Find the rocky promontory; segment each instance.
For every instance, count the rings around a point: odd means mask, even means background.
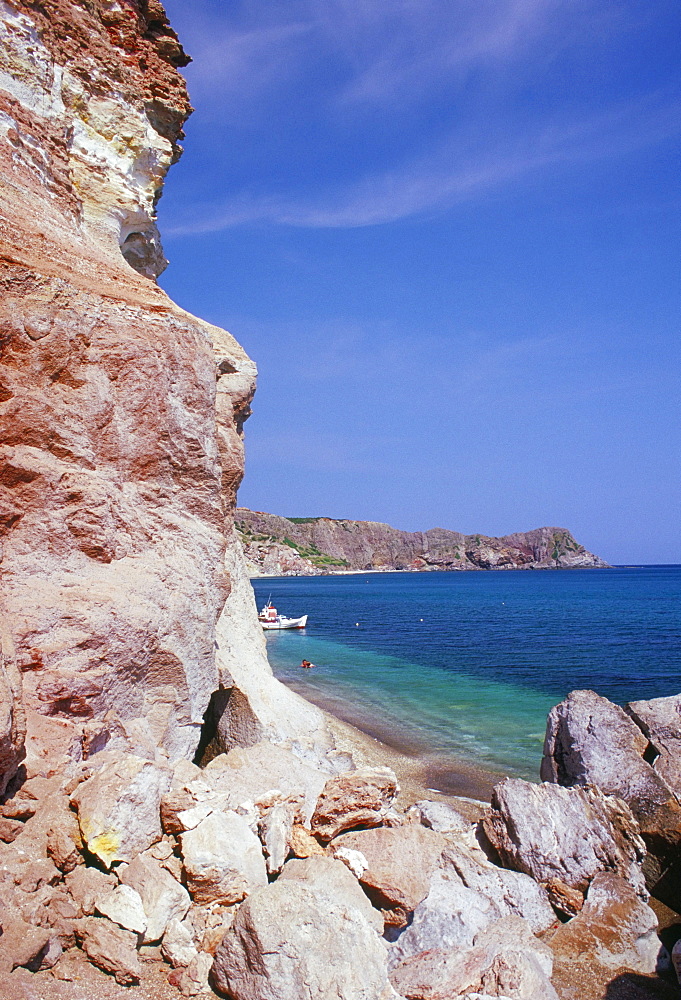
[[[236,514],[235,525],[243,546],[250,575],[312,575],[367,570],[408,570],[412,571],[600,568],[608,566],[603,560],[589,552],[565,528],[545,527],[497,538],[480,534],[470,535],[439,528],[421,532],[405,532],[383,523],[321,517],[284,517],[238,507]]]

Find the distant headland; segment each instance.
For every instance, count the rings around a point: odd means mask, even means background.
[[[378,522],[314,517],[285,517],[239,507],[236,512],[235,524],[244,548],[249,574],[253,576],[318,575],[343,572],[407,570],[411,571],[606,568],[609,564],[583,547],[566,528],[544,527],[500,537],[461,533],[436,527],[424,532],[406,532]]]

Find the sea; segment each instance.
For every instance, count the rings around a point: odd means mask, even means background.
[[[681,693],[681,566],[666,565],[584,570],[375,573],[314,577],[260,578],[252,581],[259,609],[270,596],[280,613],[293,617],[309,615],[305,630],[266,632],[269,659],[276,676],[305,697],[402,752],[427,758],[463,763],[494,772],[538,781],[547,712],[573,689],[589,688],[617,703]],[[303,658],[315,664],[314,669],[300,669]]]

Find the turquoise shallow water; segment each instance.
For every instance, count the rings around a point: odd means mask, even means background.
[[[268,632],[268,651],[275,675],[310,698],[397,746],[421,754],[462,759],[478,766],[537,779],[547,711],[571,689],[589,687],[617,702],[676,693],[681,690],[681,566],[582,571],[372,574],[335,577],[262,579],[253,581],[259,608],[270,594],[280,612],[294,616],[309,613],[309,626],[301,632]],[[299,669],[303,657],[317,664],[313,671]]]

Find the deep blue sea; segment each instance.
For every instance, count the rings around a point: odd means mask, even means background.
[[[601,570],[399,573],[253,580],[259,608],[270,595],[279,612],[291,616],[309,615],[308,627],[300,632],[267,632],[269,658],[276,675],[309,698],[389,742],[415,753],[455,758],[497,771],[537,780],[547,711],[573,688],[591,688],[619,703],[681,692],[681,566],[647,566]],[[299,668],[303,657],[317,665],[313,671]]]

